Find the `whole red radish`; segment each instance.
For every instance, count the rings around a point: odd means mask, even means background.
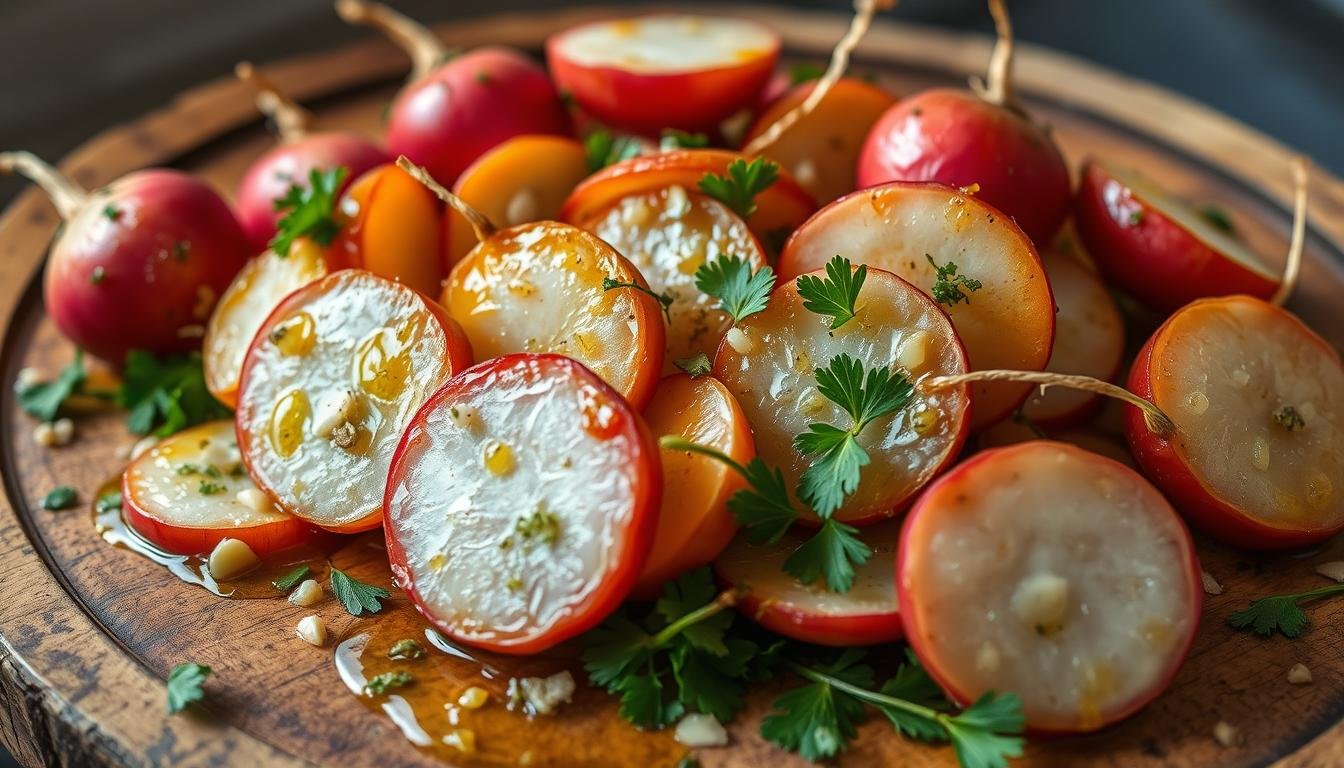
[[[404,155],[425,168],[439,181],[449,185],[483,153],[511,137],[527,134],[569,135],[569,115],[544,68],[516,49],[488,46],[454,56],[427,28],[385,6],[363,0],[337,0],[337,12],[349,23],[371,25],[383,31],[411,56],[413,65],[408,85],[398,94],[389,111],[386,140],[390,155]]]
[[[177,170],[153,169],[134,172],[90,193],[29,152],[0,152],[0,171],[21,173],[42,186],[65,223],[51,245],[45,273],[44,292],[45,308],[57,326],[75,345],[117,366],[123,363],[127,350],[138,349],[158,354],[185,351],[198,345],[214,304],[247,259],[251,248],[229,205],[206,183]]]
[[[264,251],[275,234],[278,221],[283,214],[275,209],[275,201],[285,196],[293,186],[307,187],[311,170],[328,170],[344,167],[347,171],[341,189],[373,167],[389,162],[386,152],[367,139],[353,132],[339,131],[312,132],[314,116],[281,93],[277,87],[245,61],[235,68],[236,76],[258,91],[257,103],[259,110],[273,122],[279,135],[279,144],[261,156],[248,169],[239,185],[236,204],[239,219],[255,251]]]
[[[1037,245],[1047,244],[1066,218],[1070,203],[1070,182],[1066,162],[1046,127],[1034,121],[1014,96],[1012,80],[1012,29],[1002,0],[989,0],[999,37],[991,62],[987,85],[976,84],[976,93],[950,89],[932,89],[902,99],[879,119],[869,134],[859,158],[857,181],[860,188],[890,181],[936,181],[955,186],[979,185],[977,196],[1012,217]]]

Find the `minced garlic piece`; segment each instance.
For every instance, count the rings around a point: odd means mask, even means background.
[[[1238,745],[1240,741],[1240,735],[1238,729],[1225,721],[1220,721],[1213,727],[1213,735],[1215,740],[1223,747],[1228,748]]]
[[[747,333],[738,327],[732,327],[725,335],[725,340],[733,350],[742,355],[750,354],[754,348],[754,342]]]
[[[322,618],[316,615],[312,615],[302,618],[298,623],[296,630],[297,635],[305,642],[319,648],[325,644],[327,637],[326,625]]]
[[[471,686],[462,692],[457,701],[458,705],[464,709],[472,710],[480,708],[486,704],[489,698],[489,694],[485,689],[478,686]]]
[[[246,543],[238,539],[226,538],[219,542],[209,556],[207,566],[210,574],[214,579],[226,581],[243,574],[260,565],[260,559]]]
[[[1344,561],[1331,561],[1319,564],[1315,569],[1315,573],[1338,582],[1344,583]]]
[[[714,716],[699,713],[692,713],[686,715],[677,723],[674,734],[676,741],[688,747],[709,747],[722,746],[728,744],[728,735],[724,728]]]
[[[322,599],[323,595],[323,588],[315,579],[307,579],[300,584],[288,597],[288,601],[293,604],[302,607],[307,607],[316,603]]]
[[[1206,594],[1214,596],[1222,594],[1223,590],[1221,585],[1208,571],[1201,571],[1201,577],[1203,590]]]
[[[1303,663],[1296,663],[1287,671],[1287,679],[1290,684],[1299,685],[1303,685],[1310,684],[1313,680],[1310,670]]]

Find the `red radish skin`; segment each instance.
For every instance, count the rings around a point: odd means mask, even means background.
[[[1031,493],[1011,486],[1042,479],[1043,461],[1060,466],[1061,477],[1035,493],[1047,497],[1065,477],[1120,489],[1113,497],[1104,496],[1104,489],[1095,489],[1096,499],[1087,503],[1094,510],[1111,497],[1127,503],[1143,502],[1151,524],[1145,551],[1169,550],[1180,574],[1168,574],[1174,591],[1150,594],[1139,607],[1150,608],[1157,599],[1169,599],[1184,621],[1174,638],[1155,628],[1128,639],[1145,647],[1116,653],[1110,657],[1124,664],[1154,651],[1153,644],[1165,645],[1163,657],[1151,668],[1115,678],[1114,672],[1089,678],[1098,686],[1090,696],[1101,697],[1120,683],[1134,688],[1130,695],[1102,710],[1103,701],[1087,703],[1088,696],[1073,693],[1085,704],[1076,710],[1047,712],[1058,705],[1052,697],[1043,699],[1037,683],[1055,675],[1052,670],[1036,670],[1040,675],[1017,690],[999,680],[993,690],[1016,693],[1023,698],[1027,732],[1036,735],[1063,735],[1094,731],[1133,715],[1165,691],[1187,655],[1197,632],[1203,601],[1201,570],[1190,534],[1160,493],[1135,472],[1121,464],[1077,447],[1048,441],[1034,441],[978,453],[932,484],[905,519],[897,559],[896,584],[906,638],[926,670],[953,702],[966,707],[986,690],[966,683],[969,671],[940,652],[940,644],[961,642],[970,635],[938,634],[931,625],[930,612],[949,606],[962,607],[987,589],[997,589],[999,584],[977,587],[960,599],[945,590],[932,602],[922,593],[926,585],[944,587],[956,581],[929,575],[927,568],[943,565],[951,554],[932,554],[933,541],[953,547],[958,537],[937,528],[938,516],[974,514],[981,495],[1005,492]],[[1086,515],[1076,518],[1076,533],[1054,553],[1073,547],[1109,548],[1113,540],[1087,535],[1093,519]],[[1038,629],[1013,625],[1014,608],[1004,599],[1005,621],[993,638],[999,644],[1013,640],[1018,633],[1029,642],[1041,642]],[[1059,538],[1058,526],[1038,521],[1027,539],[1042,559],[1051,554],[1044,543]],[[1064,643],[1075,624],[1098,621],[1099,611],[1080,613],[1070,607],[1066,625],[1049,633]],[[1122,575],[1114,571],[1101,578],[1082,581],[1082,586],[1100,599]],[[1031,660],[1029,653],[993,657],[1010,662],[997,669],[1020,673]],[[956,520],[948,524],[969,532],[1004,522],[991,519],[988,523]],[[1097,636],[1113,642],[1123,637],[1124,628],[1093,627]],[[1054,503],[1040,504],[1023,497],[1027,520],[1038,510],[1059,508]],[[1109,520],[1117,511],[1099,515],[1098,520]],[[1141,524],[1131,519],[1127,531]]]
[[[802,585],[782,570],[785,559],[808,538],[801,532],[791,532],[775,545],[751,545],[740,539],[716,559],[714,568],[719,581],[727,588],[745,589],[746,593],[737,602],[738,611],[768,630],[799,641],[821,645],[847,647],[895,642],[903,636],[894,581],[889,577],[894,570],[900,522],[891,521],[866,529],[862,539],[873,548],[872,558],[857,569],[854,586],[847,593],[833,593],[818,585]]]
[[[1079,189],[1073,205],[1074,222],[1080,238],[1108,281],[1152,308],[1167,314],[1198,298],[1242,294],[1269,299],[1279,287],[1280,278],[1268,271],[1260,259],[1238,241],[1207,222],[1193,207],[1162,192],[1159,188],[1135,175],[1115,171],[1093,160],[1083,167]]]
[[[599,21],[581,25],[553,36],[546,42],[547,62],[558,86],[573,97],[583,109],[601,121],[618,128],[652,136],[667,128],[697,131],[714,130],[722,120],[753,104],[769,79],[779,55],[780,39],[775,33],[751,21],[716,17],[652,15],[630,19]]]
[[[384,500],[388,553],[394,577],[428,621],[457,641],[503,653],[524,655],[538,653],[594,627],[627,597],[652,546],[661,491],[658,448],[639,417],[614,390],[576,361],[557,355],[512,354],[478,365],[456,377],[424,404],[403,436],[392,464]],[[527,538],[524,512],[543,508],[556,520],[549,543]],[[544,434],[527,431],[534,420],[548,424]],[[497,441],[493,459],[484,456],[488,438]],[[416,496],[428,487],[442,490],[425,499]],[[452,540],[426,541],[427,530]],[[507,463],[497,463],[501,444],[507,448]],[[451,574],[452,580],[432,581],[439,572]],[[534,612],[538,605],[548,612],[539,619]]]
[[[1128,384],[1132,392],[1152,401],[1169,414],[1178,428],[1172,439],[1149,432],[1141,420],[1126,412],[1126,432],[1132,453],[1145,474],[1166,493],[1193,524],[1225,543],[1254,550],[1293,549],[1320,543],[1344,528],[1344,506],[1333,478],[1340,478],[1341,405],[1344,401],[1344,368],[1335,349],[1288,312],[1253,297],[1238,296],[1197,300],[1170,317],[1144,345],[1131,368]],[[1243,358],[1235,369],[1231,360],[1210,373],[1203,402],[1178,379],[1182,375],[1203,377],[1204,372],[1189,369],[1177,351],[1182,341],[1213,345],[1224,341],[1217,332],[1234,333]],[[1312,403],[1304,429],[1289,433],[1271,419],[1284,393],[1273,389],[1280,385],[1297,393],[1296,408]],[[1283,481],[1273,485],[1279,492],[1264,494],[1255,482],[1243,484],[1258,497],[1251,503],[1248,491],[1210,483],[1209,466],[1217,471],[1246,466],[1242,476],[1251,482],[1271,474]],[[1204,459],[1201,467],[1194,466],[1186,441],[1216,440],[1217,454]],[[1238,390],[1225,399],[1251,399],[1254,411],[1235,402],[1225,406],[1212,388],[1223,379]],[[1223,408],[1235,409],[1227,428],[1201,428],[1200,416],[1218,415]],[[1254,467],[1256,433],[1264,440],[1265,470]],[[1241,386],[1232,376],[1247,375]],[[1309,439],[1314,446],[1299,447]]]
[[[313,540],[321,533],[311,525],[273,507],[268,510],[256,510],[237,497],[240,492],[257,488],[241,471],[232,421],[214,421],[183,431],[162,442],[131,463],[122,477],[123,512],[128,525],[151,543],[167,552],[189,555],[208,554],[224,537],[241,540],[260,556],[279,551]],[[221,491],[204,494],[201,489],[206,482],[219,487]],[[216,456],[223,457],[223,465],[212,463]],[[213,470],[208,474],[190,469]]]

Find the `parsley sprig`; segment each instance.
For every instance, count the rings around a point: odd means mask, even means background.
[[[321,245],[329,245],[340,231],[340,225],[336,217],[336,207],[340,190],[349,170],[343,166],[328,170],[310,169],[307,187],[293,182],[285,194],[274,201],[274,209],[284,214],[277,223],[277,232],[268,244],[271,250],[282,258],[287,256],[294,241],[301,237],[307,237]]]
[[[707,354],[703,351],[687,357],[674,360],[674,365],[679,369],[693,378],[697,378],[709,374],[712,369],[712,363]]]
[[[798,293],[804,300],[804,307],[814,313],[831,317],[831,330],[837,329],[855,317],[857,300],[867,275],[866,264],[854,269],[850,261],[838,255],[825,265],[826,277],[820,277],[809,274],[799,276],[796,282]]]
[[[776,281],[775,273],[768,265],[754,271],[750,262],[735,255],[728,254],[720,256],[701,265],[694,274],[695,284],[700,291],[718,300],[719,307],[729,314],[735,325],[746,317],[764,310]]]
[[[359,616],[366,612],[375,614],[382,610],[381,600],[390,598],[386,589],[361,582],[333,566],[330,570],[330,583],[333,593],[351,616]]]
[[[755,198],[779,179],[779,165],[760,156],[748,162],[741,158],[735,159],[728,164],[724,175],[707,172],[697,184],[701,191],[725,204],[744,219],[751,217],[757,210]]]
[[[668,128],[662,132],[659,144],[660,150],[667,151],[686,148],[702,148],[709,146],[709,138],[705,133],[695,132],[689,132]]]
[[[193,425],[230,416],[229,410],[213,398],[205,384],[201,356],[197,351],[184,356],[159,359],[144,351],[134,350],[128,353],[123,373],[123,384],[117,395],[118,406],[128,409],[127,427],[132,433],[144,435],[152,431],[159,436],[167,436]]]
[[[589,134],[584,141],[588,170],[594,173],[614,164],[641,154],[642,146],[638,138],[625,135],[615,135],[604,129],[598,129]]]
[[[183,663],[174,667],[169,674],[166,687],[167,691],[168,711],[171,715],[179,712],[193,702],[202,700],[204,696],[203,684],[212,671],[209,666],[196,663]]]
[[[44,422],[53,422],[65,401],[82,391],[87,377],[82,350],[76,349],[72,360],[53,381],[36,383],[25,387],[17,392],[19,405],[28,414]]]
[[[610,277],[605,277],[602,284],[604,292],[624,288],[630,288],[650,296],[658,302],[667,322],[671,324],[670,308],[674,300],[672,295],[667,292],[657,292],[645,286],[635,282],[623,282]]]
[[[1344,593],[1344,584],[1336,584],[1301,593],[1269,596],[1255,600],[1246,609],[1229,614],[1228,623],[1234,628],[1250,630],[1261,636],[1268,637],[1278,632],[1291,639],[1299,637],[1310,622],[1299,604],[1306,602]]]
[[[930,254],[926,254],[926,258],[935,271],[936,277],[931,292],[934,299],[937,303],[950,307],[962,302],[970,304],[971,300],[966,291],[974,292],[980,290],[982,286],[981,281],[958,274],[958,265],[950,261],[942,266],[938,265]]]

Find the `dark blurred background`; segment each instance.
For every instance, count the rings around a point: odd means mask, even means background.
[[[54,160],[107,126],[130,119],[163,104],[187,87],[228,74],[233,64],[242,58],[264,61],[341,44],[373,32],[345,27],[324,0],[0,0],[0,149],[26,148]],[[1071,53],[1126,74],[1159,84],[1218,109],[1310,155],[1321,165],[1344,176],[1344,0],[1012,0],[1010,5],[1019,39]],[[993,30],[983,0],[903,0],[892,18],[940,27],[988,33]],[[431,22],[498,11],[574,5],[572,0],[392,0],[396,8]],[[849,0],[799,1],[783,4],[848,12]],[[7,202],[22,183],[0,178],[0,205]],[[634,9],[639,4],[614,0],[608,4]],[[0,749],[0,766],[12,765]]]

